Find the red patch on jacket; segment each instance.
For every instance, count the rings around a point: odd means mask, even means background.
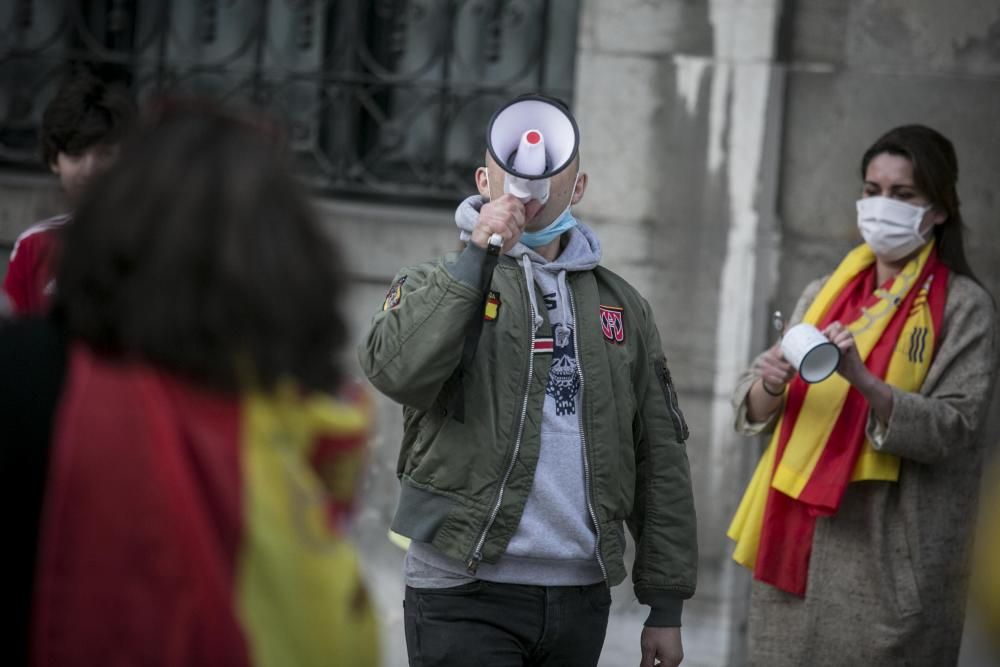
[[[605,338],[609,341],[618,344],[624,343],[625,339],[625,331],[623,315],[623,308],[611,306],[600,305],[600,315],[602,331]]]

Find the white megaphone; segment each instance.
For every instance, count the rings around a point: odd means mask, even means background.
[[[487,147],[493,159],[506,174],[504,189],[524,202],[536,199],[544,204],[548,200],[550,178],[562,171],[572,163],[578,153],[579,133],[575,120],[563,106],[542,96],[521,96],[507,103],[494,114],[489,124],[487,134]]]

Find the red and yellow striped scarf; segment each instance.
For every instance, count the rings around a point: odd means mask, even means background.
[[[869,407],[865,398],[838,373],[812,386],[796,376],[787,388],[783,410],[768,447],[758,465],[726,535],[736,542],[733,559],[754,571],[754,578],[803,597],[805,593],[815,519],[835,514],[849,482],[865,480],[897,481],[899,472],[899,457],[875,451],[865,435]],[[823,287],[802,319],[822,329],[834,321],[849,323],[861,359],[873,374],[903,391],[918,391],[931,365],[942,320],[949,269],[938,259],[933,240],[891,280],[875,290],[875,256],[866,244],[850,252]]]

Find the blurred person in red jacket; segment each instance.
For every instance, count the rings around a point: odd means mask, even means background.
[[[135,117],[135,106],[127,92],[119,86],[108,83],[86,71],[80,71],[66,81],[44,111],[41,129],[41,150],[43,162],[59,179],[69,210],[74,210],[91,181],[110,166],[118,153],[119,145]],[[46,310],[55,288],[54,271],[62,230],[72,218],[72,212],[67,212],[36,223],[21,234],[15,242],[3,287],[12,309],[16,314],[42,313]]]

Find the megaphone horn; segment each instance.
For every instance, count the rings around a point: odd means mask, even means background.
[[[562,171],[572,163],[578,153],[579,131],[574,118],[564,107],[542,96],[523,96],[508,102],[493,115],[487,130],[487,147],[493,159],[506,174],[504,192],[510,192],[525,202],[535,198],[543,203],[548,199],[549,179]]]

